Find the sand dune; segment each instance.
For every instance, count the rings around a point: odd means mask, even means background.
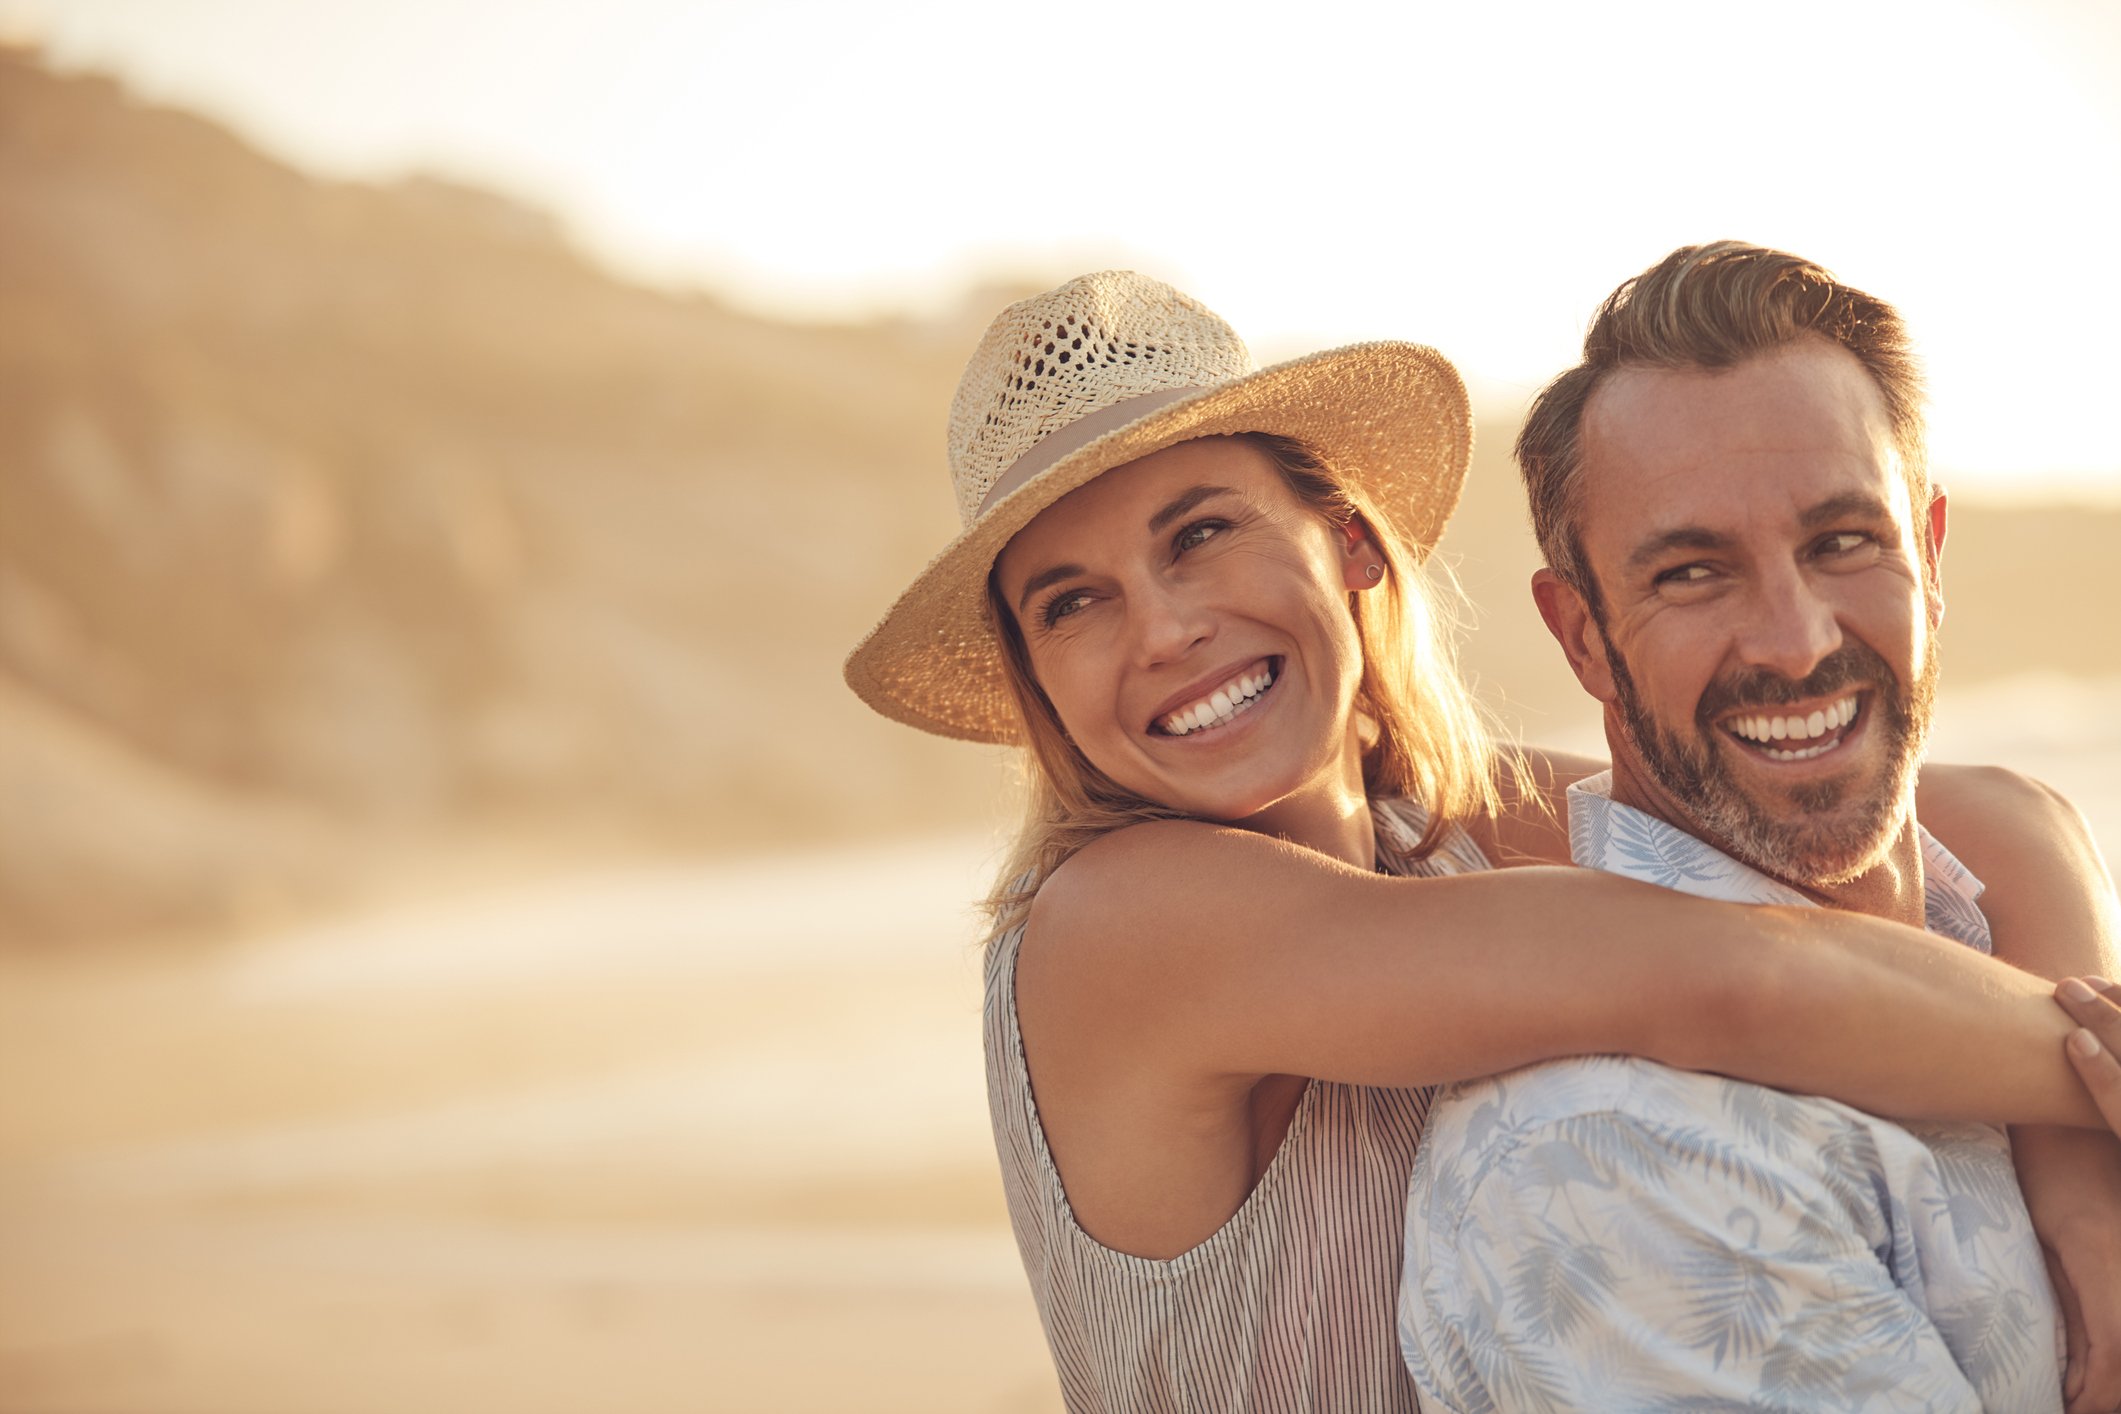
[[[23,806],[0,824],[0,945],[71,944],[159,927],[215,932],[377,895],[434,858],[543,838],[552,857],[755,848],[975,827],[992,820],[997,755],[909,733],[864,711],[839,683],[839,659],[956,524],[941,470],[944,415],[961,360],[1010,289],[971,291],[957,314],[933,322],[803,327],[743,316],[700,295],[640,288],[596,268],[548,217],[487,193],[426,179],[379,185],[323,181],[273,160],[200,117],[142,104],[110,80],[50,73],[31,53],[0,51],[0,378],[0,788]],[[1947,654],[1957,682],[2044,670],[2103,676],[2121,665],[2069,606],[2121,593],[2121,509],[1957,505],[1950,544]],[[1519,407],[1483,406],[1468,496],[1444,543],[1481,612],[1466,658],[1507,718],[1543,738],[1583,722],[1582,700],[1533,616],[1524,587],[1534,559],[1507,450]]]
[[[1000,1205],[977,1062],[977,978],[964,904],[992,846],[976,839],[738,869],[622,869],[292,931],[227,951],[0,958],[0,1404],[0,1409],[167,1411],[714,1409],[1050,1409],[1058,1404]]]

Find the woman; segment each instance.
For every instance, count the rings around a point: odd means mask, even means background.
[[[2108,1125],[2121,1135],[2121,999],[2121,988],[2101,978],[2069,979],[2058,989],[2058,997],[2073,1019],[2081,1024],[2070,1035],[2067,1046],[2069,1056]]]
[[[1615,1050],[1844,1099],[1885,1112],[2095,1123],[2062,1053],[2070,1022],[2033,978],[1876,919],[1736,909],[1567,868],[1489,872],[1491,860],[1567,862],[1551,797],[1589,764],[1543,756],[1500,776],[1439,631],[1417,568],[1455,502],[1470,443],[1463,386],[1433,351],[1394,343],[1335,350],[1257,373],[1228,325],[1158,281],[1112,273],[1083,278],[1003,312],[969,365],[951,414],[952,469],[965,528],[848,661],[849,684],[884,715],[945,735],[1030,746],[1032,815],[995,897],[986,1018],[990,1097],[1013,1222],[1071,1408],[1412,1409],[1391,1328],[1401,1204],[1431,1085],[1559,1055]],[[1975,778],[1962,809],[1997,791]]]

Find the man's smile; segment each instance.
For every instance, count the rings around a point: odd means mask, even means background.
[[[1777,763],[1793,763],[1819,758],[1835,751],[1857,732],[1864,693],[1844,693],[1822,703],[1782,705],[1744,709],[1726,716],[1719,724],[1726,735],[1736,740],[1746,754]]]

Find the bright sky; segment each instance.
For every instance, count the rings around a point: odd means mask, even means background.
[[[1588,312],[1613,285],[1680,244],[1732,235],[1795,249],[1898,304],[1912,321],[1932,372],[1935,460],[1960,486],[2121,490],[2121,451],[2102,414],[2121,382],[2121,6],[2106,0],[1779,0],[1763,7],[1638,0],[1580,3],[1209,4],[821,3],[817,0],[0,0],[0,23],[40,38],[59,65],[114,70],[147,95],[217,115],[274,152],[323,174],[382,178],[417,168],[497,187],[557,210],[588,247],[636,277],[702,286],[764,312],[826,317],[942,306],[986,276],[1129,265],[1169,278],[1229,317],[1267,359],[1366,337],[1415,338],[1444,350],[1493,396],[1522,396],[1573,359]]]

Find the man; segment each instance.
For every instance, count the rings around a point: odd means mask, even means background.
[[[1571,790],[1571,846],[1578,863],[1721,899],[1863,909],[1988,949],[1977,881],[1913,819],[1914,786],[1934,694],[1945,500],[1926,480],[1917,374],[1895,311],[1795,256],[1724,242],[1680,250],[1611,296],[1586,339],[1586,361],[1540,394],[1517,445],[1547,566],[1533,581],[1536,604],[1585,689],[1602,702],[1614,769]],[[2001,1132],[1982,1126],[1903,1128],[1841,1105],[1618,1057],[1541,1065],[1459,1087],[1438,1101],[1413,1176],[1399,1323],[1425,1409],[1710,1407],[2048,1410],[2061,1408],[2060,1317]]]

